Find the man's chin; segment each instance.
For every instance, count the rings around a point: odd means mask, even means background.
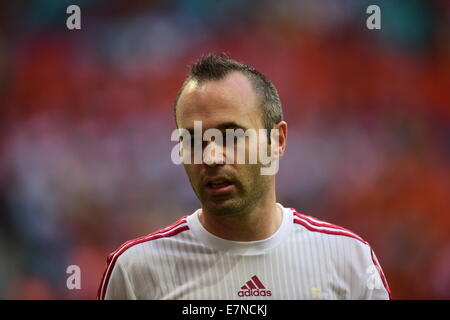
[[[218,216],[230,216],[239,214],[242,210],[239,200],[234,198],[225,198],[221,199],[217,198],[215,199],[209,199],[202,202],[203,207],[207,210],[207,212],[213,215]]]

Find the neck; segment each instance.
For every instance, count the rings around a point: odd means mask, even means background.
[[[262,240],[268,238],[277,231],[281,224],[283,212],[277,207],[274,193],[269,197],[265,197],[264,200],[245,212],[231,216],[216,216],[207,212],[203,207],[199,214],[199,220],[206,230],[215,235],[226,240],[241,241],[253,241]]]

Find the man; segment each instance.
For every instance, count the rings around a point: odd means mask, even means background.
[[[351,231],[299,213],[276,202],[275,174],[262,174],[261,169],[271,164],[253,163],[237,163],[232,151],[241,152],[249,159],[251,151],[271,148],[269,154],[275,160],[283,155],[286,146],[287,124],[282,118],[281,103],[275,87],[259,71],[226,57],[208,54],[193,65],[175,101],[175,117],[178,128],[193,134],[197,122],[201,121],[202,130],[214,129],[226,135],[234,130],[248,131],[253,130],[273,133],[258,136],[256,150],[248,143],[238,145],[237,139],[248,139],[250,135],[234,136],[232,145],[215,140],[186,135],[181,137],[180,152],[189,180],[201,203],[201,208],[171,225],[148,235],[125,243],[108,257],[108,264],[99,291],[98,299],[390,299],[390,293],[385,277],[369,244]],[[205,152],[200,162],[191,162],[194,146]]]

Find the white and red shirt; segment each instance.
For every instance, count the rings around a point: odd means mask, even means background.
[[[280,227],[272,236],[264,240],[241,242],[222,239],[208,232],[199,221],[198,213],[200,209],[169,226],[143,237],[128,241],[108,256],[108,264],[99,288],[98,299],[107,299],[278,299],[390,299],[390,291],[382,270],[373,251],[367,242],[357,235],[348,230],[297,212],[293,209],[277,204],[282,209],[283,217]]]

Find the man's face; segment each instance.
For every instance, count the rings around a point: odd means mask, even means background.
[[[239,72],[232,72],[221,80],[209,81],[199,84],[195,80],[188,83],[179,98],[176,111],[178,127],[190,130],[193,137],[194,121],[201,121],[203,131],[214,128],[223,132],[223,146],[219,152],[214,151],[210,153],[212,162],[197,164],[184,164],[189,179],[195,192],[205,209],[210,213],[216,215],[227,215],[238,214],[252,208],[270,189],[272,178],[260,174],[260,163],[252,164],[241,164],[231,163],[217,164],[219,157],[227,158],[227,152],[231,154],[230,149],[225,146],[226,137],[224,129],[253,129],[258,130],[263,128],[261,110],[258,97],[246,76]],[[238,144],[234,143],[234,154],[240,151],[249,154],[248,139],[243,150],[237,150]],[[262,139],[265,141],[258,140],[258,144],[267,146],[267,139]],[[203,149],[215,141],[207,141],[202,144]],[[212,145],[210,150],[217,150]]]

